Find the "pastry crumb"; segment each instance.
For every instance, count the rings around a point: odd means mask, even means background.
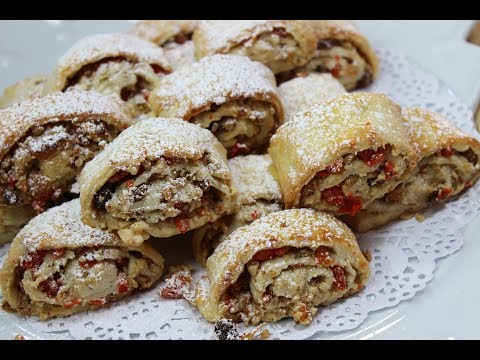
[[[25,340],[25,337],[23,335],[19,334],[17,334],[14,338],[14,340]]]
[[[370,250],[364,250],[362,253],[367,261],[370,262],[371,262],[372,258],[372,254]]]
[[[159,295],[163,298],[168,299],[184,299],[190,303],[190,304],[194,305],[194,292],[191,287],[192,277],[192,267],[185,265],[175,265],[168,268],[167,276],[164,283],[161,287],[159,291]]]
[[[417,213],[415,216],[415,218],[418,222],[423,223],[421,222],[425,221],[426,217],[422,214],[421,213]]]

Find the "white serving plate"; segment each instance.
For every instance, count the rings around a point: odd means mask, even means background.
[[[365,322],[354,330],[337,333],[318,333],[312,338],[319,339],[397,339],[471,339],[480,338],[478,327],[480,320],[480,313],[477,308],[480,297],[480,290],[475,286],[479,272],[476,265],[477,256],[480,252],[480,216],[466,226],[465,246],[456,253],[442,260],[433,279],[422,292],[410,300],[405,301],[394,307],[370,314]],[[26,76],[40,72],[48,72],[55,61],[78,39],[88,34],[107,32],[123,31],[133,24],[127,21],[0,21],[0,89]],[[405,39],[411,38],[408,34],[425,34],[425,29],[430,28],[429,36],[423,35],[424,39],[436,39],[431,45],[436,49],[451,54],[452,58],[461,58],[458,53],[466,49],[457,35],[463,33],[467,22],[437,22],[432,30],[432,23],[416,22],[401,22],[391,23],[372,21],[362,21],[359,26],[371,40],[374,46],[386,46],[401,49],[428,69],[434,72],[461,96],[465,102],[472,106],[478,99],[480,87],[480,67],[472,71],[470,76],[451,76],[455,69],[463,69],[459,64],[432,57],[416,43],[409,47]],[[12,339],[19,331],[19,325],[0,315],[0,339]],[[455,37],[449,37],[441,31],[446,26],[457,29]],[[440,63],[446,62],[450,70],[447,77]],[[33,334],[26,331],[21,333],[28,338],[38,338],[38,334]],[[467,52],[480,55],[480,51],[475,51],[467,46]],[[55,338],[60,335],[50,334],[43,338]],[[475,80],[475,70],[478,76]]]

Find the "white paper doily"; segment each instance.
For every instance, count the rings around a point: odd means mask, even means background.
[[[459,198],[425,212],[426,220],[420,223],[414,219],[395,223],[383,229],[358,236],[362,249],[368,249],[372,252],[371,276],[364,290],[353,296],[320,309],[309,326],[297,325],[291,320],[284,320],[278,323],[265,325],[271,334],[270,339],[304,339],[318,332],[335,332],[353,329],[361,324],[370,312],[397,305],[401,301],[411,298],[426,286],[433,277],[437,259],[448,256],[463,246],[463,232],[461,228],[480,213],[480,181]],[[70,317],[42,322],[35,318],[25,319],[12,314],[0,314],[2,321],[14,321],[20,332],[26,332],[38,338],[49,337],[84,339],[215,339],[214,327],[203,319],[197,310],[182,300],[165,300],[156,295],[160,284],[155,288],[94,312],[75,315]],[[478,135],[474,129],[471,111],[434,76],[409,61],[405,55],[393,50],[385,49],[377,51],[381,62],[380,76],[368,90],[383,92],[403,106],[419,106],[441,113],[467,133]],[[162,252],[168,262],[174,254],[176,265],[191,262],[190,245],[187,241],[169,245],[167,240],[162,246]],[[0,251],[0,261],[2,261],[8,247],[4,246]],[[197,278],[201,271],[196,271]],[[244,330],[242,325],[238,330]]]

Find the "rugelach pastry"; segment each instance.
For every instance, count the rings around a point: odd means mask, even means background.
[[[230,157],[263,151],[277,127],[283,123],[284,116],[282,106],[276,90],[275,80],[271,71],[262,64],[252,61],[246,57],[216,54],[203,59],[188,67],[183,68],[161,79],[158,85],[150,94],[149,103],[152,110],[158,117],[174,117],[182,119],[210,130],[227,150]]]
[[[314,30],[316,41],[316,49],[306,64],[288,73],[278,74],[277,79],[279,83],[287,80],[292,77],[297,73],[312,72],[329,72],[343,84],[347,91],[368,86],[374,80],[378,73],[379,67],[379,62],[377,57],[367,38],[362,35],[351,21],[345,20],[314,20],[309,22]]]
[[[162,256],[149,245],[144,244],[139,247],[128,247],[114,234],[87,226],[80,220],[80,206],[78,198],[51,209],[31,220],[20,232],[14,240],[0,272],[0,282],[5,309],[15,311],[22,315],[37,316],[42,319],[68,315],[89,310],[94,310],[132,294],[137,291],[151,287],[161,276],[164,262]]]
[[[197,20],[141,20],[128,32],[155,43],[163,48],[169,63],[175,71],[183,67],[193,64],[196,60],[194,53],[194,45],[192,40],[192,36],[198,22]]]
[[[110,142],[124,129],[131,125],[132,121],[122,103],[117,98],[102,96],[95,92],[71,91],[67,93],[57,92],[41,98],[35,97],[14,105],[0,111],[0,243],[12,240],[16,233],[35,213],[39,213],[72,197],[72,186],[75,182],[85,163],[92,159],[106,144]]]
[[[291,121],[281,126],[271,140],[269,150],[278,178],[286,208],[303,207],[324,211],[337,215],[349,214],[353,216],[370,203],[393,189],[411,174],[417,164],[417,154],[411,146],[403,126],[400,107],[385,95],[377,93],[348,93],[331,98],[318,105],[312,105],[294,115]]]
[[[179,119],[150,118],[139,122],[122,132],[118,138],[86,165],[80,176],[80,196],[82,211],[82,218],[88,225],[103,229],[116,230],[123,241],[129,245],[138,245],[151,236],[161,238],[187,232],[232,212],[235,192],[227,163],[225,150],[211,132]]]
[[[347,93],[342,84],[329,73],[324,74],[312,73],[303,73],[292,79],[283,83],[277,88],[285,111],[285,122],[289,121],[293,115],[309,105],[319,104],[330,98],[340,94]]]
[[[284,72],[305,65],[315,49],[316,44],[314,31],[309,22],[298,20],[206,20],[200,21],[193,37],[195,48],[195,56],[199,59],[216,53],[247,56],[251,59],[262,63],[271,69],[273,73]]]
[[[59,60],[44,89],[44,93],[56,91],[66,91],[71,89],[94,90],[105,95],[115,94],[122,99],[134,119],[145,118],[150,111],[147,103],[149,92],[155,87],[162,76],[171,72],[172,68],[168,63],[163,50],[153,43],[130,34],[98,34],[83,38],[73,45]]]
[[[203,266],[205,266],[207,258],[211,255],[216,247],[232,232],[239,227],[246,225],[259,218],[273,212],[281,211],[284,207],[279,186],[271,173],[272,169],[272,162],[270,156],[268,155],[256,155],[240,156],[229,160],[228,165],[232,172],[232,176],[238,192],[238,194],[235,204],[235,213],[225,216],[212,223],[208,223],[201,227],[193,231],[192,240],[192,249],[196,260]]]
[[[0,96],[0,109],[2,109],[12,105],[13,104],[27,99],[34,94],[41,95],[43,91],[43,87],[47,79],[47,76],[43,74],[38,74],[26,78],[6,88],[3,92],[2,96]]]
[[[412,145],[418,154],[420,159],[412,175],[390,192],[370,204],[354,217],[347,217],[343,219],[357,231],[364,232],[390,222],[397,219],[411,217],[419,211],[439,202],[449,200],[474,184],[480,176],[480,142],[475,138],[462,132],[450,123],[441,115],[419,108],[408,108],[403,110],[403,120]]]
[[[239,322],[256,325],[262,321],[274,322],[287,317],[293,317],[297,323],[306,325],[310,323],[319,306],[329,304],[340,298],[349,296],[361,289],[369,278],[369,264],[360,250],[354,235],[348,227],[331,215],[309,209],[291,209],[270,214],[236,230],[216,248],[213,254],[207,261],[207,275],[200,279],[196,289],[196,304],[207,321],[214,322],[224,318]]]

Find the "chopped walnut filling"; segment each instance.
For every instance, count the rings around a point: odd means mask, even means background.
[[[104,95],[117,95],[125,102],[128,109],[133,118],[141,118],[151,111],[148,105],[148,94],[157,84],[159,80],[159,76],[163,75],[163,70],[157,65],[152,65],[145,63],[134,63],[120,57],[118,58],[108,58],[86,66],[79,71],[74,78],[70,79],[67,88],[85,90],[94,90]]]
[[[72,308],[78,306],[102,306],[123,294],[147,287],[152,279],[159,270],[157,265],[136,251],[128,251],[112,247],[94,247],[96,248],[62,249],[32,252],[23,257],[16,269],[23,306],[28,307],[31,302],[41,303],[45,306],[59,306],[67,308]]]
[[[303,67],[295,71],[300,72],[329,72],[342,83],[347,90],[351,90],[368,86],[373,80],[372,69],[358,49],[350,41],[341,41],[333,39],[325,39],[318,42],[315,54],[309,62]]]
[[[287,246],[281,248],[261,250],[255,254],[235,283],[230,286],[222,296],[222,311],[225,317],[237,322],[241,321],[247,324],[258,324],[260,320],[275,321],[285,317],[293,317],[298,323],[309,324],[319,305],[326,305],[345,295],[351,290],[360,288],[356,276],[356,270],[332,249],[327,247],[320,247],[315,250],[304,248],[297,249]]]
[[[124,172],[117,173],[98,191],[94,198],[94,204],[97,209],[106,211],[108,215],[116,219],[124,220],[135,219],[155,224],[162,221],[171,221],[182,234],[190,230],[189,219],[196,217],[203,217],[216,211],[216,205],[220,200],[220,194],[229,190],[222,180],[212,175],[211,166],[208,154],[200,161],[178,159],[162,158],[152,164],[141,164],[136,175]]]
[[[64,201],[84,164],[93,158],[95,154],[118,135],[118,130],[95,119],[83,122],[68,122],[35,127],[9,151],[0,164],[0,204],[7,205],[18,205],[31,202],[36,212],[41,212],[53,205]]]
[[[290,64],[298,64],[304,62],[299,56],[298,51],[298,43],[292,35],[288,33],[282,28],[277,28],[270,32],[265,32],[254,38],[248,39],[229,50],[229,54],[240,55],[246,56],[253,60],[261,62],[271,69],[275,73],[289,70]]]
[[[310,207],[317,210],[333,212],[338,215],[342,214],[355,215],[365,206],[365,201],[372,198],[378,198],[377,194],[382,192],[386,182],[405,171],[406,165],[400,155],[394,155],[390,145],[376,149],[367,149],[355,154],[349,154],[344,156],[335,163],[329,166],[324,170],[319,171],[311,181],[303,187],[300,200],[300,207]]]
[[[253,100],[233,100],[221,105],[211,105],[209,110],[201,113],[193,117],[190,121],[212,131],[226,149],[230,158],[239,155],[246,155],[252,152],[261,151],[275,131],[280,122],[273,106],[265,102]]]

